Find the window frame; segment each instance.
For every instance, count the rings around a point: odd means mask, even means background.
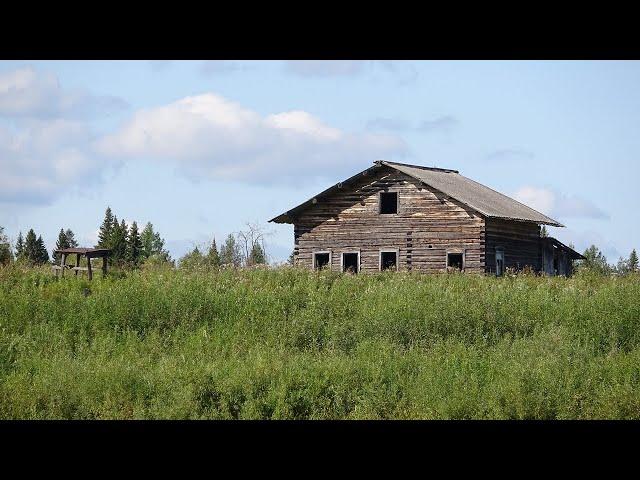
[[[381,215],[398,215],[400,210],[399,206],[400,200],[400,196],[398,191],[392,190],[389,190],[385,191],[380,191],[378,194],[378,214]],[[396,209],[395,213],[382,213],[382,198],[383,194],[395,194],[396,196]]]
[[[329,260],[328,264],[329,270],[332,270],[332,254],[331,250],[322,250],[320,251],[316,251],[312,252],[312,266],[314,271],[321,271],[319,270],[321,269],[316,266],[316,256],[319,254],[328,254],[329,258]]]
[[[445,261],[446,261],[445,266],[446,270],[453,267],[449,267],[449,255],[452,254],[461,255],[462,257],[462,267],[460,270],[461,272],[465,272],[466,266],[466,257],[465,253],[466,253],[465,249],[448,249],[446,250]]]
[[[357,269],[356,274],[360,273],[361,267],[361,260],[360,251],[359,249],[357,250],[350,250],[341,252],[340,257],[340,270],[342,273],[346,273],[344,269],[344,255],[347,254],[357,254]]]
[[[502,247],[497,247],[496,246],[494,255],[495,257],[495,272],[496,276],[502,276],[504,275],[505,265],[505,257],[504,248]],[[502,261],[502,269],[500,273],[498,273],[498,255],[499,253]]]
[[[396,267],[395,272],[399,271],[399,248],[387,247],[379,249],[379,272],[386,271],[382,269],[382,254],[385,253],[395,253],[396,255]]]

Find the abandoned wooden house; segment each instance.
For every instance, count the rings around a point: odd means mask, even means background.
[[[296,265],[341,271],[372,272],[389,269],[410,271],[435,272],[454,270],[502,275],[508,267],[518,270],[528,268],[551,275],[571,275],[573,260],[584,258],[577,252],[553,238],[541,236],[541,225],[563,226],[557,221],[511,198],[461,175],[455,170],[417,166],[385,161],[376,161],[373,166],[335,185],[269,221],[294,224],[294,261]]]

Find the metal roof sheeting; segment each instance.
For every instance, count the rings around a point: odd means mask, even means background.
[[[479,212],[486,217],[532,222],[560,227],[564,226],[557,221],[503,194],[461,175],[455,170],[419,166],[379,160],[374,162],[374,166],[349,178],[322,192],[311,199],[274,218],[269,221],[277,223],[292,223],[293,215],[311,206],[314,199],[332,192],[340,186],[349,182],[368,170],[385,166],[395,169],[412,177]]]

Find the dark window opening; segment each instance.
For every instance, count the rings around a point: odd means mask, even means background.
[[[314,267],[317,271],[318,270],[329,267],[329,262],[330,258],[329,253],[317,253],[315,254],[314,255]]]
[[[398,199],[397,192],[380,192],[380,214],[397,214],[398,206]]]
[[[381,271],[388,270],[397,270],[397,252],[381,252]]]
[[[343,253],[343,272],[358,273],[358,257],[359,257],[358,253]]]
[[[447,267],[461,271],[462,271],[463,267],[463,254],[461,253],[448,253],[447,256]]]

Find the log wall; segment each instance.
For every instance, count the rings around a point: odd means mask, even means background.
[[[540,238],[540,226],[534,223],[487,218],[485,227],[486,265],[486,272],[495,273],[495,254],[496,248],[502,248],[504,252],[504,264],[505,268],[521,269],[528,266],[539,272],[542,266],[542,254]]]
[[[295,243],[294,256],[297,265],[313,267],[313,251],[331,251],[331,269],[340,271],[342,252],[360,251],[360,272],[375,272],[379,270],[379,254],[381,249],[398,249],[398,270],[432,272],[445,271],[447,252],[464,253],[465,272],[485,272],[484,246],[485,238],[485,220],[480,214],[453,199],[394,169],[386,168],[362,177],[355,182],[323,198],[318,198],[317,203],[297,216],[294,222],[294,233]],[[379,195],[381,191],[397,192],[399,199],[398,214],[379,215]]]

